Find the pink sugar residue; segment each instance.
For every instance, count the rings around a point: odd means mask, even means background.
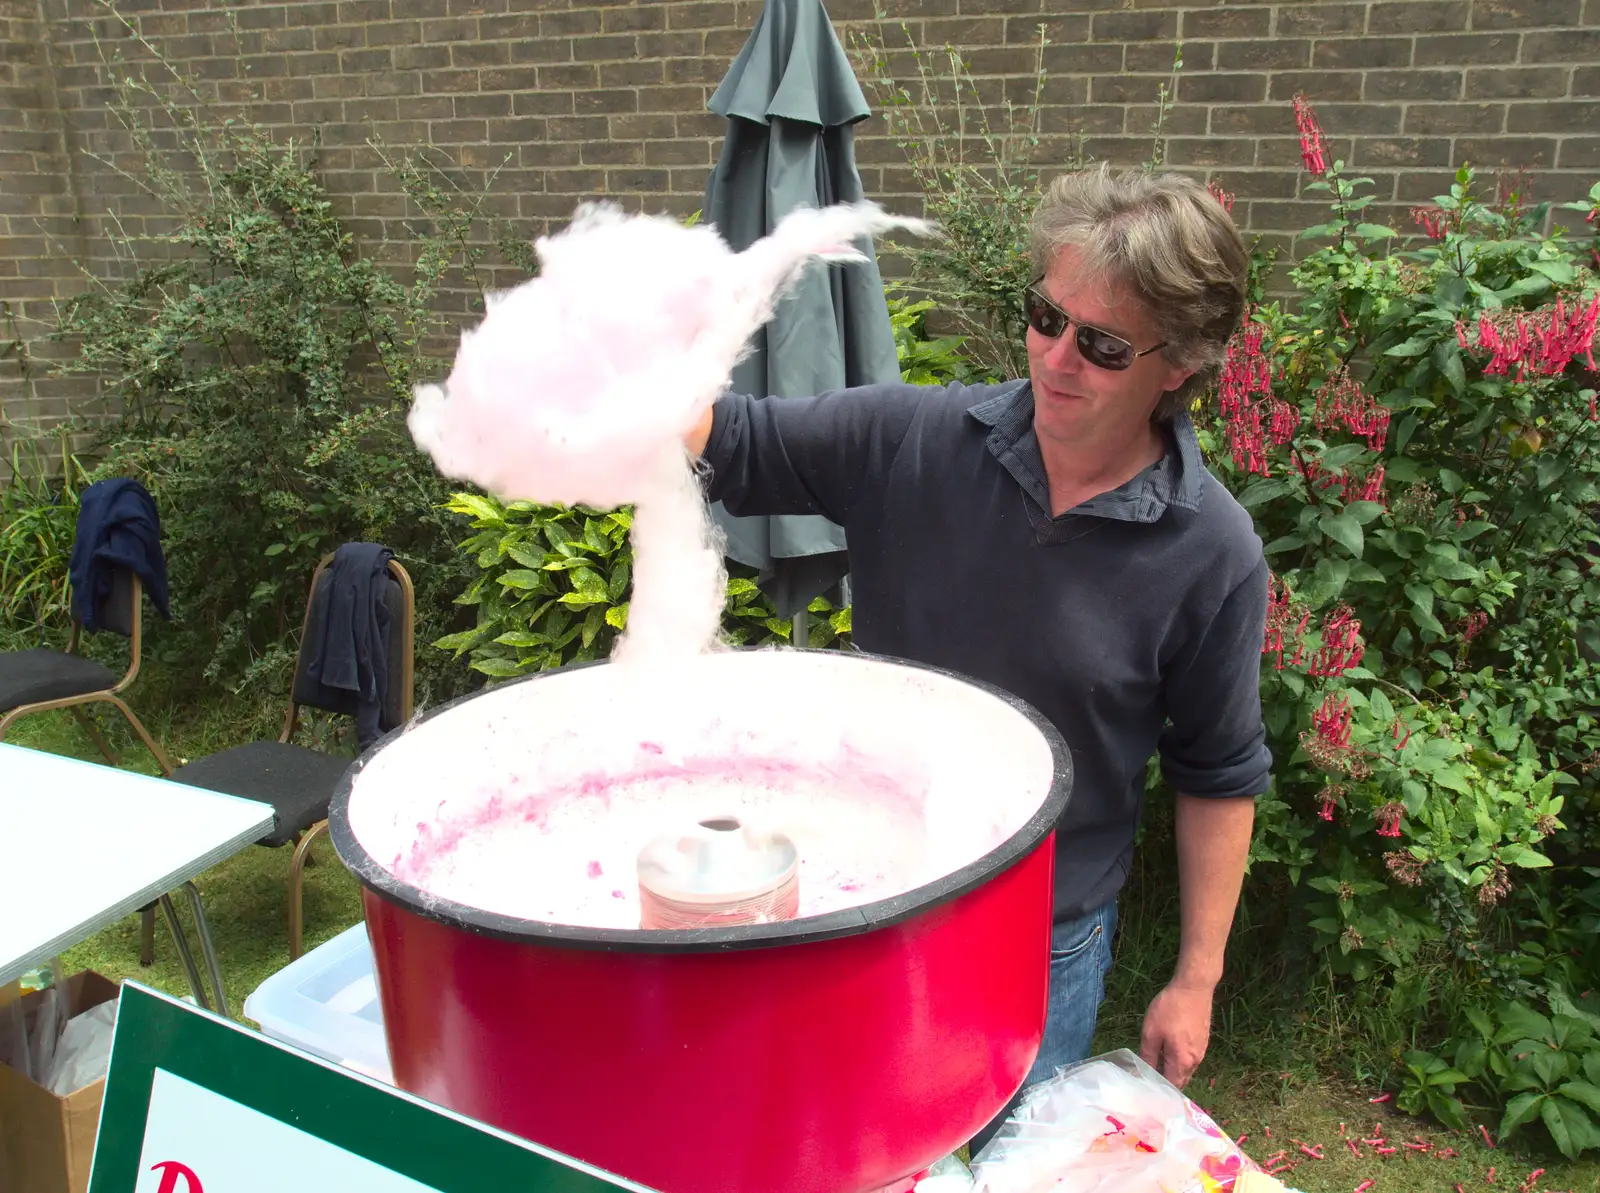
[[[942,862],[929,871],[929,854],[948,855],[948,849],[930,850],[920,785],[907,775],[894,775],[847,747],[823,760],[802,761],[761,755],[688,757],[675,761],[647,751],[639,768],[620,774],[595,770],[544,786],[509,785],[468,812],[418,827],[411,850],[392,867],[399,877],[445,899],[528,919],[598,927],[637,927],[639,892],[632,881],[638,850],[658,833],[674,831],[710,815],[732,813],[790,834],[800,852],[801,915],[816,915],[905,893],[948,869]],[[628,875],[628,886],[595,885],[594,880],[604,875]],[[970,841],[975,857],[989,842]]]

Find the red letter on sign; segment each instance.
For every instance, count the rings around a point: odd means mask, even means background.
[[[203,1193],[201,1182],[195,1173],[185,1165],[176,1161],[166,1161],[153,1165],[152,1171],[160,1170],[162,1174],[161,1182],[156,1193]],[[181,1190],[178,1184],[180,1176],[185,1184]]]

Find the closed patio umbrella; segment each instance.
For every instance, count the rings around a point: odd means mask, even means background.
[[[858,201],[865,197],[854,157],[853,126],[871,112],[820,0],[767,0],[754,29],[707,106],[728,121],[722,152],[709,180],[702,214],[739,252],[766,235],[794,208]],[[734,391],[775,400],[899,378],[897,353],[871,242],[860,245],[868,260],[844,265],[812,265],[755,339],[753,352],[733,372]],[[821,516],[733,517],[719,504],[712,511],[727,535],[727,556],[759,570],[761,584],[784,618],[800,618],[812,598],[838,586],[848,571],[844,530]]]

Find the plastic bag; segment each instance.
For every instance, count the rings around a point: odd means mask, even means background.
[[[52,986],[32,995],[32,1005],[25,1007],[21,997],[10,997],[0,1009],[0,1062],[12,1067],[36,1083],[49,1069],[67,1020],[68,1010],[65,991],[60,986]]]
[[[956,1156],[948,1156],[934,1164],[914,1185],[914,1193],[970,1193],[973,1187],[973,1179],[969,1170]]]
[[[1073,1193],[1232,1193],[1238,1176],[1257,1168],[1208,1115],[1130,1050],[1120,1050],[1060,1069],[1054,1078],[1033,1087],[972,1164],[976,1193],[1043,1193],[1068,1189]]]
[[[74,1017],[68,1022],[57,1046],[45,1080],[41,1082],[58,1095],[64,1097],[106,1076],[114,1033],[118,1001],[112,1000],[100,1004]]]

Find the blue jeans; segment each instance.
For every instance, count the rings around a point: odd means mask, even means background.
[[[1050,1079],[1058,1068],[1088,1058],[1092,1048],[1099,1006],[1104,996],[1104,984],[1112,962],[1112,942],[1118,913],[1114,899],[1076,919],[1056,923],[1052,930],[1047,1016],[1040,1052],[1021,1089],[1008,1106],[969,1142],[973,1157],[1007,1119],[1029,1087]]]
[[[1047,1020],[1039,1054],[1024,1083],[1024,1089],[1051,1078],[1059,1067],[1089,1058],[1091,1052],[1099,1008],[1104,996],[1104,984],[1112,963],[1112,943],[1118,910],[1114,899],[1076,919],[1055,923],[1052,932]]]

